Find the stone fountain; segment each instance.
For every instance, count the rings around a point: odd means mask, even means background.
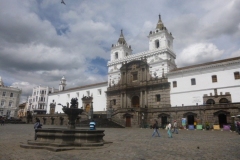
[[[55,151],[59,151],[77,149],[87,149],[98,148],[105,145],[112,142],[107,142],[103,140],[103,136],[105,136],[104,131],[105,130],[98,130],[80,129],[76,129],[75,127],[75,123],[78,116],[80,114],[84,111],[83,110],[78,108],[78,105],[77,98],[73,98],[72,100],[71,98],[71,105],[70,107],[62,106],[63,108],[62,109],[65,114],[67,114],[68,118],[68,128],[47,128],[37,129],[37,140],[29,140],[28,139],[27,144],[21,144],[20,146],[24,148],[46,149],[48,150]]]

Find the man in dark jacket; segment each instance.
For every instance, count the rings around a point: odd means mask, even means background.
[[[160,136],[160,135],[158,131],[158,127],[159,129],[157,120],[155,120],[155,122],[153,126],[154,131],[152,135],[152,138],[155,134],[156,133],[157,133],[159,138]]]

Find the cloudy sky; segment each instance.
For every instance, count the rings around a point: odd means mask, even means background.
[[[81,85],[107,81],[107,69],[106,64],[110,57],[110,53],[111,45],[116,43],[122,28],[127,43],[132,46],[133,53],[136,53],[148,50],[148,40],[147,36],[151,30],[155,29],[158,19],[158,15],[161,14],[162,20],[167,28],[174,35],[174,50],[177,56],[176,62],[179,67],[233,57],[240,56],[240,0],[203,0],[147,0],[64,0],[66,5],[61,4],[61,0],[0,0],[0,74],[6,86],[16,86],[23,90],[21,101],[25,101],[27,96],[31,94],[33,87],[38,85],[47,86],[58,88],[59,82],[63,74],[67,80],[67,88],[75,87]]]

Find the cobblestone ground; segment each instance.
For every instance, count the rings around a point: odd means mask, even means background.
[[[191,131],[183,130],[179,131],[179,134],[173,134],[173,138],[168,138],[166,130],[160,129],[161,137],[151,137],[153,130],[149,129],[131,128],[119,129],[105,128],[105,135],[104,140],[113,142],[113,143],[100,149],[90,150],[74,150],[59,152],[54,152],[38,149],[28,149],[20,148],[20,143],[22,142],[26,143],[28,139],[33,139],[34,134],[33,125],[31,124],[7,124],[4,126],[0,126],[0,160],[126,160],[124,159],[133,160],[148,160],[163,159],[169,160],[174,159],[179,160],[183,159],[196,160],[235,160],[240,159],[240,136],[234,132],[224,131]],[[53,126],[44,126],[44,128],[49,128]]]

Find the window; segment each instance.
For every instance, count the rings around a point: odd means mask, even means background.
[[[9,107],[12,107],[13,102],[10,101],[9,103]]]
[[[126,51],[126,56],[128,56],[128,53]]]
[[[196,85],[196,81],[195,78],[192,78],[191,81],[191,85]]]
[[[240,79],[240,73],[238,72],[234,72],[234,76],[235,80],[238,79]]]
[[[115,55],[115,59],[118,59],[118,52],[116,52]]]
[[[208,99],[206,102],[206,104],[215,104],[215,101],[212,99]]]
[[[10,93],[10,97],[13,97],[13,93]]]
[[[41,101],[43,101],[43,97],[41,97]]]
[[[161,100],[160,94],[157,94],[156,97],[156,102],[160,102]]]
[[[159,48],[160,46],[159,40],[155,40],[155,48]]]
[[[2,96],[6,96],[6,92],[3,92]]]
[[[116,105],[116,99],[113,99],[113,105]]]
[[[217,76],[215,75],[212,76],[212,80],[213,84],[215,82],[217,82]]]
[[[1,107],[3,107],[5,103],[5,101],[3,99],[1,102]]]
[[[137,77],[138,74],[137,73],[133,73],[132,75],[133,77],[133,81],[134,81],[138,79],[138,75]]]
[[[173,81],[173,88],[177,87],[177,81]]]
[[[170,43],[171,44],[169,40],[168,41],[168,47],[170,47]]]
[[[221,98],[219,101],[219,103],[228,103],[229,101],[225,98]]]
[[[101,89],[98,89],[98,95],[101,95]]]

